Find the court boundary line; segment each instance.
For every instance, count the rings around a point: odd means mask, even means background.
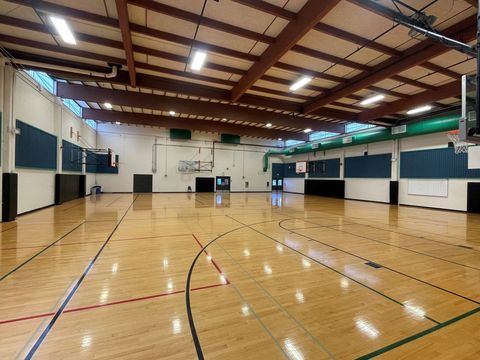
[[[82,283],[85,278],[88,274],[105,247],[107,246],[111,238],[139,196],[138,194],[134,199],[103,244],[99,249],[94,257],[87,266],[80,277],[75,284],[55,314],[27,354],[24,360],[30,360],[34,355],[43,342],[66,307]]]
[[[342,225],[325,226],[319,225],[314,227],[310,227],[299,229],[292,229],[288,231],[292,231],[311,229],[321,227],[327,227],[333,230],[337,231],[354,236],[356,236],[368,240],[375,242],[407,251],[433,258],[438,260],[448,262],[460,266],[468,268],[475,270],[480,271],[480,268],[478,268],[463,264],[450,260],[436,256],[410,249],[402,246],[391,244],[386,242],[360,235],[347,231],[335,228],[337,227],[344,226]],[[356,223],[344,224],[347,225],[354,225],[365,226],[369,227],[368,225],[360,224]],[[418,239],[425,239],[419,237],[411,236]],[[455,247],[459,247],[461,245],[457,245],[451,244]],[[306,222],[313,224],[312,222],[303,220]],[[382,230],[379,228],[371,227],[375,229]],[[472,249],[465,249],[468,250],[476,250]],[[389,230],[383,230],[389,232]]]
[[[463,295],[454,292],[423,280],[394,269],[388,266],[380,264],[384,268],[409,278],[433,287],[451,294],[458,297],[463,298],[463,299],[474,303],[480,306],[480,302],[469,298]],[[321,241],[310,237],[306,235],[301,234],[294,231],[291,231],[286,228],[282,227],[280,223],[285,220],[281,220],[279,224],[280,227],[285,230],[310,240],[332,248],[360,259],[364,261],[370,261],[375,262],[375,261],[363,257],[342,249],[338,248],[334,245],[330,245]]]
[[[23,267],[50,248],[60,241],[72,233],[76,230],[81,226],[85,224],[85,220],[80,223],[52,243],[45,247],[40,251],[35,254],[3,275],[0,277],[0,281],[4,280],[6,278],[11,275],[15,272]]]
[[[433,327],[420,332],[390,344],[372,352],[361,356],[355,359],[357,360],[365,360],[373,358],[383,354],[392,350],[399,347],[435,332],[452,324],[462,320],[480,312],[480,306],[458,316],[448,320]]]
[[[296,323],[299,328],[309,335],[312,340],[323,350],[324,350],[331,359],[335,359],[335,357],[321,341],[316,337],[294,316],[267,290],[250,272],[243,267],[241,263],[240,263],[222,246],[220,242],[214,244],[218,245],[226,254],[227,254],[241,270],[243,272],[261,288],[273,301],[275,303],[286,313],[288,317]],[[247,302],[250,309],[254,310],[253,306],[252,306]],[[239,292],[241,290],[236,290]]]
[[[311,260],[320,265],[342,276],[347,278],[365,288],[391,301],[405,308],[407,307],[404,304],[397,300],[355,279],[350,276],[343,273],[339,271],[304,253],[266,234],[252,227],[252,226],[258,224],[254,224],[250,225],[244,225],[254,231],[275,242],[284,246],[289,249],[306,258]],[[440,322],[424,314],[422,317],[438,325]],[[279,222],[286,220],[281,220],[277,222],[280,227]],[[237,222],[241,223],[240,221],[236,220]],[[301,236],[301,234],[297,234]]]
[[[181,294],[185,292],[183,288],[182,290],[177,290],[172,292],[168,292],[144,296],[142,297],[119,300],[106,303],[102,304],[96,304],[67,309],[63,313],[65,314],[84,311],[89,310],[117,305],[126,303],[135,302],[153,299],[173,295]],[[55,312],[48,313],[44,313],[16,318],[4,320],[0,320],[0,326],[6,324],[46,317],[55,315]],[[227,284],[217,284],[207,285],[195,288],[192,288],[192,291],[196,291],[218,287],[224,286]]]
[[[213,243],[222,237],[241,229],[246,228],[246,226],[241,226],[230,230],[217,236],[211,240],[205,245],[200,250],[192,261],[189,271],[187,275],[185,297],[188,320],[191,333],[198,359],[200,360],[204,360],[203,352],[199,338],[196,329],[194,321],[191,307],[190,294],[190,289],[191,277],[196,263],[198,259],[203,252],[207,248]],[[275,343],[285,355],[282,347],[278,343],[274,337],[269,333]],[[280,220],[270,220],[257,223],[259,224],[278,221]],[[263,327],[263,323],[259,320],[259,321]],[[230,284],[235,288],[234,284]]]

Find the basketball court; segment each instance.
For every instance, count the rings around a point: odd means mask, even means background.
[[[0,0],[1,221],[0,231],[0,359],[480,359],[480,139],[477,37],[478,1],[462,0],[327,0],[248,1],[244,0],[142,0],[34,1]]]

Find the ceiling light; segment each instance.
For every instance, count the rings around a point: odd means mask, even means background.
[[[108,110],[112,109],[112,104],[107,102],[108,103],[104,103],[104,106],[108,109],[110,109]]]
[[[308,128],[304,130],[304,133],[308,133],[312,132],[312,129]]]
[[[312,77],[305,76],[290,86],[290,90],[293,91],[295,91],[304,86],[312,80]]]
[[[271,123],[267,123],[265,126],[269,128],[273,126],[272,125]]]
[[[50,19],[57,31],[63,40],[65,42],[69,44],[75,45],[76,41],[67,23],[64,19],[55,17],[50,17]]]
[[[118,121],[115,122],[116,125],[120,125],[122,123]]]
[[[379,94],[374,96],[373,96],[364,100],[359,104],[363,106],[364,106],[372,104],[382,100],[386,97],[385,96],[381,94]]]
[[[228,119],[226,118],[222,118],[223,121],[226,121]]]
[[[197,71],[201,69],[206,59],[207,54],[205,53],[207,52],[200,51],[196,51],[196,52],[192,61],[191,66],[192,69]]]
[[[172,116],[173,116],[177,113],[176,112],[172,110],[168,112],[170,113],[169,114]]]
[[[427,105],[424,106],[412,109],[408,111],[407,112],[408,115],[412,115],[425,112],[431,110],[433,106]]]
[[[282,138],[278,138],[278,141],[282,141]]]

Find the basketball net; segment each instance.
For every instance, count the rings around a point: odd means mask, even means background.
[[[453,144],[454,146],[455,154],[466,153],[468,153],[468,148],[469,144],[467,142],[460,140],[459,134],[459,130],[452,130],[447,133],[447,135],[450,140]]]

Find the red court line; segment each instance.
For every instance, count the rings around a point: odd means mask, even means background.
[[[220,275],[222,275],[225,279],[226,280],[226,284],[230,284],[230,282],[226,276],[221,269],[214,260],[204,248],[202,244],[194,234],[193,233],[191,234],[197,243],[202,249],[203,252],[210,258],[213,265],[216,269]]]
[[[65,313],[69,313],[88,310],[104,307],[121,304],[140,301],[173,295],[180,294],[185,292],[185,290],[178,290],[178,291],[163,293],[147,296],[135,298],[116,301],[103,304],[98,304],[68,309],[62,312]],[[55,315],[55,312],[51,312],[49,313],[37,314],[35,315],[5,320],[0,320],[0,325],[10,323],[22,321],[51,316]],[[227,284],[215,284],[211,285],[208,285],[191,289],[191,291],[196,291],[218,287],[224,286]]]

